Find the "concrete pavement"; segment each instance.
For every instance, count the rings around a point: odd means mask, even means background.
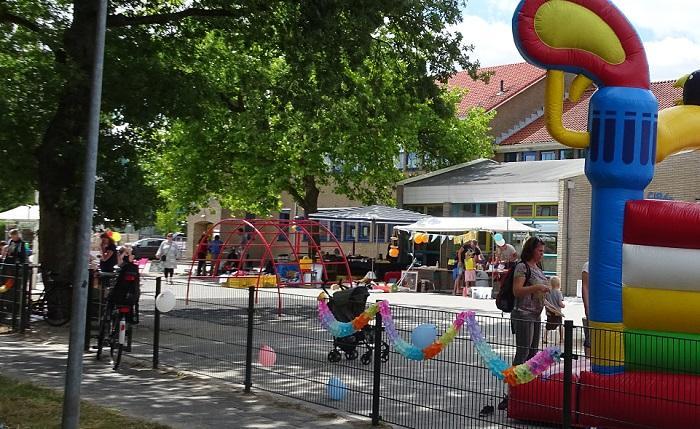
[[[209,378],[205,379],[179,373],[152,370],[143,363],[126,358],[118,372],[112,371],[108,359],[98,362],[94,358],[94,354],[85,354],[82,389],[82,399],[117,410],[127,415],[168,425],[174,428],[273,428],[280,429],[303,428],[334,428],[345,429],[369,427],[368,419],[343,415],[333,410],[258,392],[244,395],[242,388],[223,383]],[[28,336],[8,335],[0,336],[1,375],[51,388],[63,390],[67,351],[66,339],[67,329],[58,329]]]

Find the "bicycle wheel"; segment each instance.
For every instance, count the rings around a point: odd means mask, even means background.
[[[121,359],[123,351],[124,345],[120,340],[120,327],[124,314],[118,313],[113,327],[112,328],[112,334],[110,340],[110,354],[112,358],[113,370],[117,370],[120,364]]]
[[[108,308],[105,307],[104,312],[100,320],[98,336],[97,343],[96,360],[101,360],[102,350],[107,339],[109,335],[110,324]]]
[[[43,298],[43,307],[44,311],[43,318],[49,325],[58,327],[66,324],[70,319],[70,298],[69,289],[53,287],[46,292]]]

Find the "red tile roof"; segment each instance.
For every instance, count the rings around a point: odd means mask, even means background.
[[[553,142],[554,140],[550,135],[546,129],[544,116],[539,118],[500,143],[501,146],[513,145],[527,143]],[[585,131],[587,127],[589,100],[595,90],[588,90],[577,103],[565,102],[564,107],[563,122],[566,127],[573,130]],[[659,110],[674,106],[675,101],[682,98],[682,88],[673,88],[674,81],[652,82],[651,89],[659,102]]]
[[[454,88],[467,89],[468,93],[461,101],[457,112],[461,117],[469,108],[481,107],[488,111],[497,107],[533,84],[543,79],[546,73],[544,70],[524,62],[513,64],[482,68],[479,72],[493,72],[488,84],[481,81],[474,81],[467,72],[459,72],[447,81],[448,86]],[[501,93],[501,81],[503,81],[504,91]]]

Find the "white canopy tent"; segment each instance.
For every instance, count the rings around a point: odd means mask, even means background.
[[[7,211],[0,213],[0,220],[5,221],[39,221],[39,205],[22,205]]]
[[[507,232],[532,232],[537,230],[526,225],[510,217],[428,217],[409,225],[396,226],[395,229],[412,233],[419,232],[429,233],[444,235],[448,234],[453,235],[461,234],[470,231]]]

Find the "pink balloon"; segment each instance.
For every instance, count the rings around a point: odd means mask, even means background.
[[[267,345],[263,345],[260,349],[258,359],[259,364],[265,367],[270,367],[274,365],[276,361],[276,353],[271,347]]]

